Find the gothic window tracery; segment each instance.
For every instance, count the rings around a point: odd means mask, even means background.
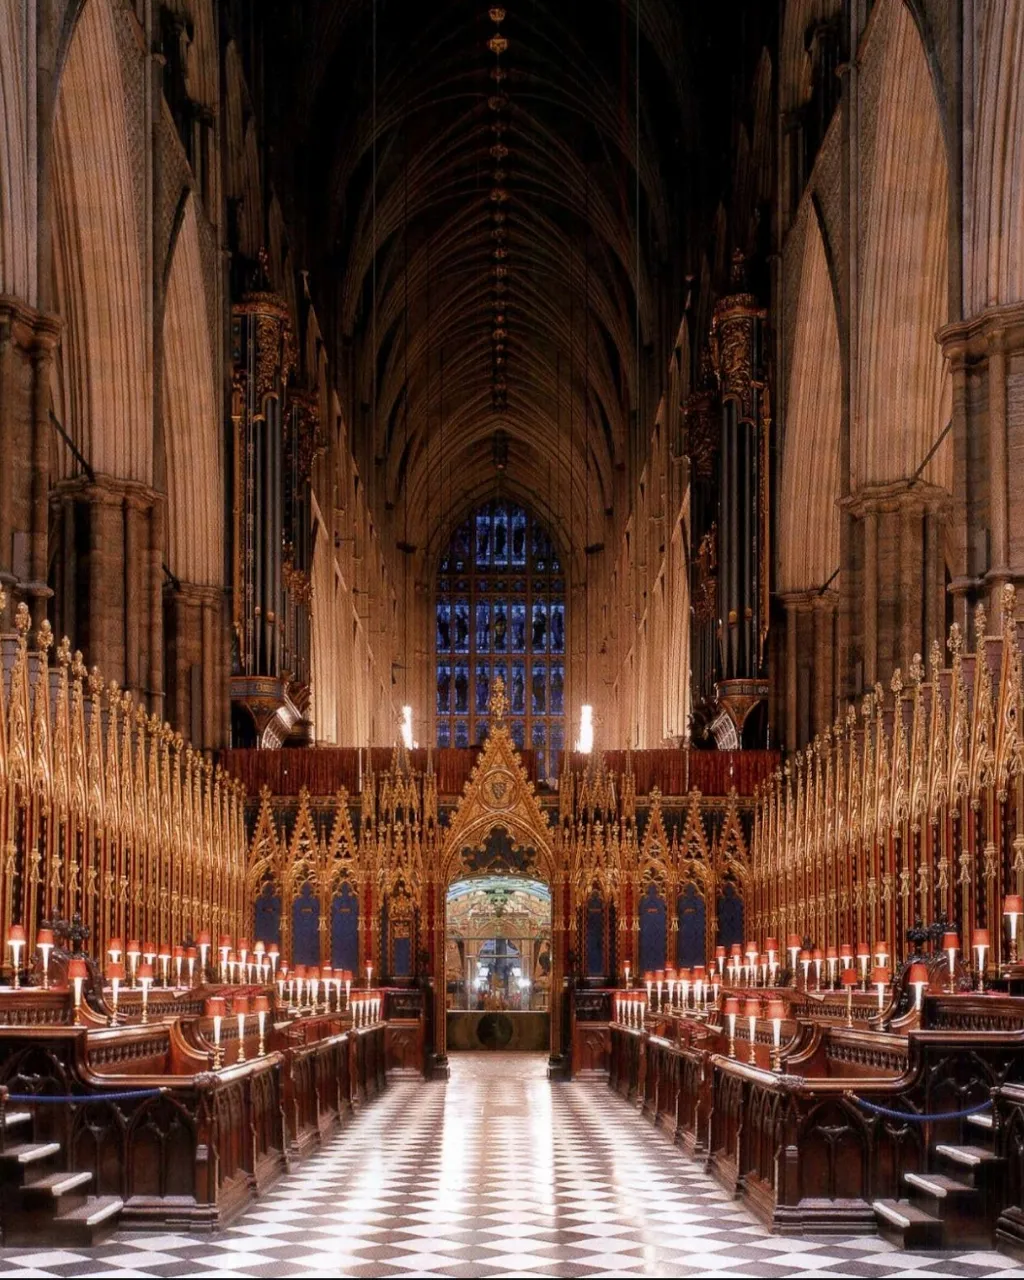
[[[515,745],[537,751],[540,778],[554,778],[564,743],[566,627],[564,574],[557,551],[544,527],[523,507],[507,501],[493,501],[482,506],[458,526],[440,563],[436,609],[436,745],[466,747],[482,742],[488,731],[487,707],[492,681],[500,674],[509,693],[509,724]]]

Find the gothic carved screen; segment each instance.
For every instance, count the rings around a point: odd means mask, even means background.
[[[436,611],[436,738],[438,746],[466,747],[482,742],[488,732],[488,702],[492,680],[501,674],[508,692],[510,729],[516,745],[537,751],[539,777],[554,778],[564,743],[566,625],[564,572],[548,532],[523,508],[504,500],[485,504],[458,526],[440,563]]]

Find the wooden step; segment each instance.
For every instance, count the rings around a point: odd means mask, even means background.
[[[977,1128],[991,1133],[994,1129],[993,1112],[990,1110],[986,1112],[979,1112],[966,1117],[967,1123]]]
[[[84,1200],[84,1194],[80,1191],[92,1181],[92,1173],[88,1171],[63,1171],[52,1173],[26,1183],[22,1188],[22,1200],[26,1205],[41,1204],[52,1204],[56,1201],[61,1200],[61,1209],[69,1205],[69,1198],[74,1191],[80,1192],[80,1198]]]
[[[943,1224],[941,1219],[927,1212],[909,1201],[901,1200],[875,1200],[873,1204],[880,1235],[904,1249],[940,1249],[943,1245]]]
[[[903,1181],[925,1196],[939,1201],[950,1202],[960,1199],[976,1199],[978,1190],[970,1184],[942,1173],[929,1173],[905,1172]]]
[[[62,1151],[60,1144],[56,1142],[49,1143],[22,1143],[9,1146],[0,1154],[0,1168],[3,1178],[8,1184],[23,1185],[33,1176],[38,1175],[40,1167]]]
[[[975,1187],[981,1187],[987,1184],[991,1177],[1001,1169],[1005,1162],[989,1148],[972,1145],[948,1144],[937,1144],[934,1151],[957,1170],[957,1175]]]
[[[67,1246],[86,1246],[99,1242],[115,1229],[123,1206],[122,1198],[114,1196],[93,1196],[54,1215],[52,1210],[45,1214],[39,1210],[22,1213],[8,1213],[4,1228],[4,1246],[24,1246],[38,1245],[42,1239],[48,1244]]]
[[[967,1181],[939,1172],[920,1173],[906,1171],[903,1182],[909,1187],[912,1200],[921,1208],[942,1220],[946,1241],[965,1245],[985,1247],[991,1246],[993,1224],[987,1219],[985,1201],[979,1189]]]
[[[4,1114],[3,1129],[8,1130],[24,1125],[32,1120],[32,1112],[25,1110],[8,1111]]]

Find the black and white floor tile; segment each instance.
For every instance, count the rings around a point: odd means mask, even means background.
[[[544,1059],[530,1055],[454,1054],[449,1084],[400,1081],[358,1116],[321,1154],[305,1162],[230,1228],[213,1236],[123,1233],[90,1250],[0,1248],[0,1280],[9,1276],[444,1277],[534,1276],[889,1276],[1024,1277],[1024,1270],[998,1252],[908,1254],[872,1237],[797,1239],[773,1237],[671,1143],[600,1083],[548,1084]]]

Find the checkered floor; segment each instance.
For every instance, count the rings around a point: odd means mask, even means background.
[[[231,1228],[214,1236],[123,1234],[96,1248],[71,1251],[0,1249],[0,1280],[8,1276],[444,1276],[448,1277],[648,1275],[659,1276],[1024,1276],[1024,1270],[999,1253],[909,1255],[876,1238],[781,1239],[770,1235],[669,1142],[600,1083],[548,1084],[543,1058],[512,1054],[453,1054],[451,1083],[396,1082],[322,1153],[285,1179]]]

